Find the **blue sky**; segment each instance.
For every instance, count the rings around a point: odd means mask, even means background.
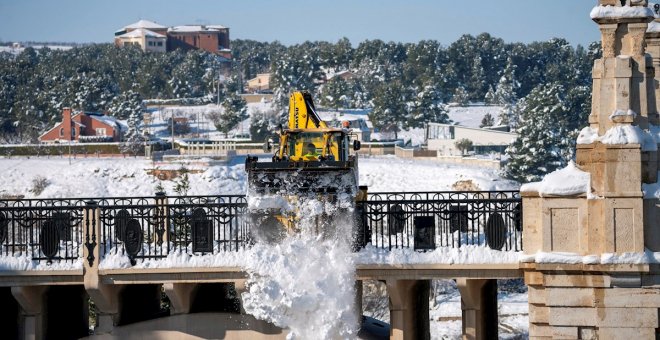
[[[589,12],[597,0],[558,0],[550,1],[528,0],[467,1],[463,0],[318,0],[300,1],[254,0],[212,1],[190,0],[184,1],[148,0],[0,0],[0,41],[44,41],[111,42],[115,30],[141,19],[148,19],[167,26],[186,24],[219,24],[230,27],[231,39],[252,39],[262,41],[278,40],[287,45],[310,40],[336,41],[342,37],[348,37],[354,45],[365,39],[381,39],[387,41],[415,42],[424,39],[435,39],[446,45],[454,41],[463,34],[476,34],[487,32],[508,42],[529,42],[561,37],[576,45],[585,45],[600,38],[597,27],[589,18]]]

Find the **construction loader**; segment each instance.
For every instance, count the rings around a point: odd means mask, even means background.
[[[318,216],[317,232],[323,233],[328,223],[337,217],[337,211],[345,211],[347,202],[354,202],[358,191],[358,161],[357,154],[351,154],[351,150],[359,150],[360,142],[356,140],[352,142],[348,125],[341,128],[330,128],[317,113],[311,95],[306,92],[295,92],[290,95],[288,128],[280,128],[278,132],[279,142],[271,161],[264,162],[255,157],[247,157],[245,167],[248,174],[248,198],[267,199],[286,203],[294,208],[284,209],[276,204],[250,207],[252,233],[255,238],[270,241],[276,240],[290,233],[299,231],[301,221],[307,218],[305,210],[295,204],[308,199],[327,204],[343,204],[331,214]]]

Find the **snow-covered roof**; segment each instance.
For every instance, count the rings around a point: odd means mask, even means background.
[[[130,32],[120,35],[119,38],[136,38],[144,36],[148,37],[159,38],[166,38],[166,36],[149,30],[140,28],[141,29],[136,29]]]
[[[93,119],[103,123],[107,125],[115,127],[119,127],[121,130],[125,130],[126,126],[127,125],[123,122],[113,117],[105,115],[99,114],[95,114],[87,113],[87,115]]]
[[[141,28],[150,29],[166,29],[167,27],[156,23],[151,21],[142,19],[132,24],[125,26],[124,29],[137,29]]]
[[[216,31],[220,31],[226,28],[226,27],[218,25],[182,25],[180,26],[174,26],[169,28],[167,32],[178,32],[182,33],[191,32],[201,32]]]

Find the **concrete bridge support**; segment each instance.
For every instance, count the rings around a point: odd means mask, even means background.
[[[413,339],[430,339],[429,306],[430,281],[426,280],[387,280],[386,284],[388,292],[390,304],[390,339],[394,340]]]
[[[456,282],[461,295],[462,323],[462,338],[467,340],[496,339],[498,335],[497,280],[491,279],[472,279],[458,278]]]
[[[163,289],[170,301],[170,314],[173,315],[189,313],[192,305],[194,293],[195,293],[199,285],[191,283],[163,283]]]
[[[88,322],[89,318],[88,297],[81,285],[66,285],[62,286],[16,286],[11,288],[11,293],[20,306],[21,316],[13,319],[14,324],[3,329],[3,337],[29,340],[48,339],[77,339],[87,335],[89,326]],[[12,308],[11,303],[7,306]]]
[[[21,307],[21,313],[19,329],[19,338],[26,340],[37,340],[45,338],[44,316],[45,312],[45,293],[48,287],[46,286],[20,286],[11,288],[11,293]]]

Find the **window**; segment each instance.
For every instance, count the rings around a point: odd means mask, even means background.
[[[76,131],[75,128],[72,128],[71,131],[71,137],[74,138],[75,138]]]
[[[98,128],[94,129],[96,130],[96,135],[99,136],[106,136],[106,128]]]
[[[157,46],[160,46],[158,47],[163,46],[163,44],[160,40],[158,43],[157,41]]]
[[[64,137],[64,128],[60,128],[60,134],[59,132],[60,137]]]
[[[148,46],[153,46],[153,41],[148,41]]]

